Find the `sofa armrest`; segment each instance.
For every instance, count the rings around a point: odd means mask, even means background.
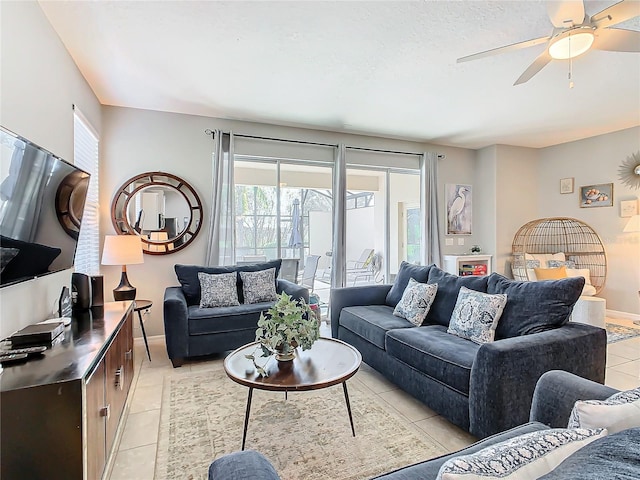
[[[181,287],[168,287],[165,291],[163,307],[163,311],[165,335],[165,341],[168,355],[170,359],[181,359],[189,356],[188,347],[188,307],[187,302]]]
[[[469,402],[470,412],[470,432],[480,438],[499,432],[528,421],[533,394],[536,384],[541,375],[550,370],[564,370],[600,383],[604,382],[606,355],[606,331],[593,326],[575,323],[569,323],[559,328],[539,333],[504,339],[482,345],[479,349],[471,369]]]
[[[300,299],[304,300],[308,305],[309,301],[309,290],[305,287],[296,284],[287,280],[281,279],[277,279],[277,293],[285,292],[286,293],[295,299]]]
[[[267,458],[258,452],[253,450],[246,450],[225,455],[213,461],[209,467],[208,480],[280,480],[280,477],[275,470]]]
[[[564,371],[553,370],[543,374],[538,381],[534,392],[530,415],[530,420],[543,423],[553,428],[566,428],[571,411],[576,401],[581,400],[603,400],[618,392],[618,390]]]
[[[340,313],[343,308],[351,306],[380,305],[384,305],[386,300],[387,295],[392,286],[391,284],[386,284],[382,285],[371,285],[352,287],[332,288],[330,294],[330,320],[332,335],[333,338],[337,338]]]

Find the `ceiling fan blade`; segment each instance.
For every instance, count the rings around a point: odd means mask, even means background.
[[[590,20],[591,24],[601,28],[612,26],[638,16],[640,16],[640,2],[627,0],[623,0],[615,4],[592,16]]]
[[[529,47],[537,45],[544,43],[548,41],[550,37],[541,37],[539,38],[525,41],[497,48],[463,57],[457,59],[457,63],[460,63],[490,56],[503,53],[510,51]]]
[[[623,29],[608,28],[606,29],[598,29],[592,48],[600,50],[626,52],[640,52],[640,31],[636,31]]]
[[[561,1],[555,0],[547,2],[547,11],[552,24],[557,28],[567,28],[576,25],[582,24],[585,18],[585,12],[583,0],[569,0]]]
[[[516,81],[513,86],[524,83],[528,81],[550,62],[552,58],[546,49],[544,52],[537,57],[534,61],[523,73]]]

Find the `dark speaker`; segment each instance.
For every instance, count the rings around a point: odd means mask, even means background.
[[[92,296],[91,297],[91,307],[99,307],[104,306],[104,298],[103,275],[93,275],[95,276],[90,276]]]
[[[81,273],[72,273],[72,294],[73,310],[88,310],[91,306],[92,297],[91,280],[89,276]]]

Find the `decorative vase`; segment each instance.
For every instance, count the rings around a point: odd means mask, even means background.
[[[277,361],[281,362],[285,362],[292,361],[295,357],[295,349],[297,346],[297,342],[293,341],[287,350],[284,349],[283,345],[279,345],[276,348],[276,352],[275,357]]]

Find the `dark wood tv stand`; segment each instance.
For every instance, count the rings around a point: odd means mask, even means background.
[[[111,452],[124,409],[134,372],[132,322],[132,301],[107,303],[105,307],[88,312],[75,314],[71,325],[65,328],[64,339],[40,356],[24,363],[5,366],[0,376],[0,476],[3,480],[24,479],[99,480],[102,476]]]

